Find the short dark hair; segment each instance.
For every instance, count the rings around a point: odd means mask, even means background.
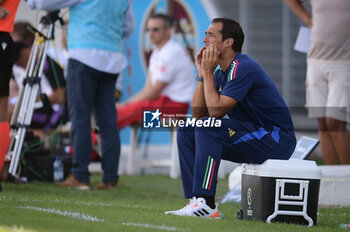
[[[29,22],[23,21],[19,21],[14,24],[13,34],[16,34],[19,39],[20,40],[16,42],[20,42],[24,44],[28,47],[32,45],[34,41],[35,37],[35,35],[30,31],[29,31],[28,27],[32,27],[32,26]]]
[[[244,40],[244,34],[242,29],[239,23],[236,21],[232,19],[226,18],[214,18],[211,23],[216,23],[221,22],[223,25],[221,32],[223,36],[223,41],[231,37],[234,41],[232,48],[235,52],[241,52]]]
[[[154,14],[149,17],[149,19],[160,19],[164,22],[164,26],[167,28],[173,27],[172,26],[173,22],[172,18],[167,15],[158,13],[159,14]]]

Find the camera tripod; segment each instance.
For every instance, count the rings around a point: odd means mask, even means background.
[[[54,34],[55,22],[59,21],[63,27],[64,22],[59,16],[59,11],[51,12],[41,18],[38,31],[34,28],[27,28],[35,34],[35,38],[27,65],[23,84],[10,123],[11,128],[10,137],[10,143],[7,155],[6,156],[6,160],[11,160],[9,168],[9,173],[15,177],[19,177],[19,173],[18,166],[21,154],[23,144],[27,128],[30,126],[41,79],[43,72],[46,56],[46,52],[50,41],[54,39]]]

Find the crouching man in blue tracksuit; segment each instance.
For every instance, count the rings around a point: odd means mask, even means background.
[[[215,18],[205,33],[206,35],[203,40],[205,44],[196,55],[197,77],[197,83],[192,102],[194,118],[204,121],[215,118],[215,124],[210,122],[211,127],[203,127],[204,123],[198,123],[193,127],[180,127],[178,131],[178,145],[181,173],[185,198],[188,198],[190,202],[183,208],[178,210],[164,212],[168,214],[214,218],[221,218],[215,199],[217,179],[217,174],[221,159],[242,163],[262,163],[268,159],[289,159],[294,150],[296,142],[292,120],[288,109],[272,80],[257,62],[240,52],[245,38],[240,24],[233,20],[224,18]]]

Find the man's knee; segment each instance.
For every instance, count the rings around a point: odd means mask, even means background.
[[[192,127],[178,127],[177,130],[177,141],[187,141],[190,136],[191,138],[191,133],[194,133],[194,128]]]
[[[196,134],[215,135],[220,133],[220,129],[221,131],[224,126],[223,123],[223,121],[219,119],[215,119],[210,117],[203,117],[198,120],[202,121],[200,123],[196,122],[195,127],[195,132]]]
[[[178,141],[184,140],[188,140],[189,138],[193,138],[198,135],[201,135],[205,137],[210,137],[210,135],[216,134],[217,129],[221,129],[220,128],[215,126],[215,122],[212,118],[208,117],[203,117],[198,120],[202,121],[201,123],[197,123],[192,126],[183,127],[179,127],[177,130],[177,137]]]
[[[327,131],[326,122],[326,118],[322,117],[323,118],[318,118],[318,123],[319,131],[323,132],[326,131]]]

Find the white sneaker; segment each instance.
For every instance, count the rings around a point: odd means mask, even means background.
[[[190,203],[180,210],[164,212],[167,214],[172,214],[180,216],[188,216],[197,217],[210,218],[221,219],[222,217],[218,210],[218,206],[217,202],[215,205],[215,209],[210,208],[206,203],[205,199],[203,198],[198,198],[191,202],[192,198],[190,201]]]
[[[213,209],[206,204],[206,200],[203,198],[197,198],[197,199],[192,206],[192,215],[189,216],[208,218],[210,218],[221,219],[222,217],[218,210],[218,203],[215,204],[215,209]]]
[[[192,197],[189,201],[189,202],[186,206],[181,209],[172,211],[166,211],[165,214],[171,214],[181,216],[187,216],[187,214],[189,214],[192,210],[192,208],[191,208],[194,202],[197,200],[196,197]]]

